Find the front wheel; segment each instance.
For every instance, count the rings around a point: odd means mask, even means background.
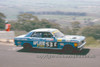
[[[32,47],[29,43],[25,43],[24,45],[23,43],[23,48],[26,49],[32,49]]]
[[[72,53],[74,49],[73,48],[72,46],[68,45],[66,45],[65,47],[64,45],[63,52],[68,53]]]

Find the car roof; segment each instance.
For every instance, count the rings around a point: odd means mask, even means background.
[[[43,28],[39,29],[35,29],[30,32],[52,32],[57,30],[59,29],[49,28]]]

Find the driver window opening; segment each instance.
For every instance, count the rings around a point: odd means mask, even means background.
[[[48,38],[52,38],[53,37],[51,33],[49,32],[35,32],[30,36],[33,37],[37,37]]]

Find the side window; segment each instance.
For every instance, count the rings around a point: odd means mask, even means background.
[[[45,38],[51,38],[52,36],[53,35],[49,32],[43,32],[42,37]]]
[[[40,32],[35,32],[30,36],[33,37],[42,37],[42,33]]]

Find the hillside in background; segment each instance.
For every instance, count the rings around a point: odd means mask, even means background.
[[[100,13],[100,0],[0,0],[0,12],[5,13],[3,14],[7,15],[7,18],[10,19],[16,19],[16,16],[21,12],[29,12],[36,11],[34,12],[39,11],[57,11],[72,12],[85,12],[89,14],[100,16],[99,11]]]

